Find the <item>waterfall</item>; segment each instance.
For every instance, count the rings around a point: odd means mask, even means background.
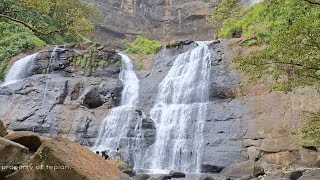
[[[58,48],[58,46],[55,46],[52,52],[49,60],[47,69],[47,73],[50,73],[52,61],[56,59],[57,57],[57,51],[61,49]]]
[[[203,128],[206,117],[207,109],[207,103],[209,100],[209,90],[210,70],[211,58],[210,51],[208,46],[209,42],[197,42],[198,46],[194,49],[181,54],[176,58],[172,67],[166,76],[160,84],[155,104],[150,113],[152,119],[156,122],[157,133],[155,143],[149,147],[147,157],[144,158],[147,163],[145,168],[150,169],[156,173],[162,172],[164,170],[178,170],[190,173],[196,173],[200,171],[201,161],[203,149]]]
[[[139,85],[139,81],[133,69],[133,64],[129,57],[125,55],[121,54],[122,60],[122,67],[119,79],[123,82],[124,87],[122,93],[122,97],[120,106],[111,109],[109,113],[102,123],[100,127],[99,134],[94,146],[90,149],[99,151],[106,150],[111,156],[117,147],[121,148],[123,158],[128,161],[130,154],[132,146],[130,138],[127,137],[130,130],[130,123],[136,116],[136,106],[138,101]]]
[[[29,66],[33,61],[37,55],[37,53],[30,55],[16,61],[9,71],[5,78],[5,82],[0,86],[4,86],[15,83],[20,80],[24,78],[28,77],[28,68]]]

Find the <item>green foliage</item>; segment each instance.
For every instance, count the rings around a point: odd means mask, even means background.
[[[213,24],[214,28],[220,28],[222,23],[226,20],[232,22],[229,20],[234,20],[238,17],[241,10],[240,6],[238,5],[238,1],[236,0],[223,0],[222,2],[218,4],[216,8],[215,8],[211,18],[209,19],[212,24]]]
[[[245,42],[240,44],[241,46],[250,47],[258,44],[258,41],[256,39],[252,39],[252,40],[245,41]]]
[[[23,26],[19,24],[14,23],[0,22],[0,38],[1,36],[0,43],[0,80],[4,78],[6,73],[8,70],[8,65],[10,58],[14,56],[27,50],[30,50],[36,48],[34,47],[44,46],[47,44],[46,43],[33,34],[33,32]]]
[[[91,76],[92,72],[92,70],[90,69],[85,69],[85,76],[87,76],[87,77]]]
[[[109,65],[107,61],[102,60],[98,60],[98,66],[102,68],[104,68],[108,66]]]
[[[6,72],[9,68],[9,62],[12,57],[21,53],[35,48],[53,44],[76,43],[86,41],[83,35],[92,31],[93,27],[92,23],[87,18],[92,15],[91,10],[85,6],[81,0],[58,0],[54,1],[50,0],[5,0],[0,2],[0,81],[4,79]]]
[[[320,147],[320,112],[316,112],[318,113],[307,113],[307,115],[305,117],[305,122],[301,128],[299,130],[291,132],[292,135],[300,138],[301,142],[301,145],[304,147]]]
[[[89,8],[80,0],[54,0],[56,1],[48,0],[6,0],[0,3],[0,13],[3,20],[14,21],[24,25],[33,31],[38,35],[45,36],[55,34],[73,33],[74,34],[85,34],[93,30],[93,25],[87,18],[93,15],[93,11]]]
[[[223,21],[221,27],[218,32],[220,37],[233,37],[239,34],[244,37],[254,37],[258,40],[252,43],[256,44],[263,43],[267,45],[262,51],[256,52],[248,56],[241,56],[234,59],[238,69],[243,71],[249,78],[250,82],[261,82],[267,77],[273,77],[275,83],[271,90],[283,91],[287,92],[298,86],[314,85],[320,88],[320,75],[320,6],[311,4],[305,1],[287,0],[266,0],[262,3],[258,4],[242,12],[240,16],[231,17]],[[253,45],[251,43],[245,45]]]
[[[96,59],[96,49],[94,49],[92,48],[82,56],[80,56],[76,57],[73,61],[75,66],[78,67],[82,68],[84,71],[85,76],[91,76],[92,72],[92,68],[94,67],[98,67],[105,68],[109,65],[108,61],[104,59]]]
[[[122,62],[120,61],[118,61],[114,64],[118,67],[121,67],[122,66]]]
[[[158,52],[161,48],[162,47],[161,42],[153,40],[150,40],[145,37],[142,35],[138,35],[138,37],[132,42],[127,41],[129,40],[125,40],[124,42],[128,48],[129,49],[125,50],[125,53],[130,54],[154,54]]]

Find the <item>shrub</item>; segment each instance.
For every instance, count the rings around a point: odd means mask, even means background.
[[[292,135],[297,137],[300,138],[301,145],[304,147],[320,147],[320,112],[314,113],[310,113],[310,112],[306,114],[305,118],[305,122],[301,128],[299,130],[291,132]]]
[[[4,79],[5,75],[8,70],[9,67],[8,67],[10,59],[14,56],[19,54],[27,50],[31,50],[35,48],[35,47],[44,46],[47,44],[42,40],[33,34],[33,32],[23,26],[19,24],[14,23],[0,22],[0,37],[2,37],[0,40],[0,80]]]
[[[138,35],[136,39],[132,42],[130,42],[127,40],[124,41],[125,45],[129,48],[126,50],[125,49],[125,53],[130,54],[154,54],[158,52],[161,48],[162,47],[161,42],[153,40],[148,39],[142,35]]]

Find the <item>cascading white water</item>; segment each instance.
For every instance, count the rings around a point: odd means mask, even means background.
[[[18,60],[19,61],[15,62],[11,68],[6,76],[4,83],[0,86],[7,86],[7,85],[15,83],[22,79],[27,77],[28,64],[29,65],[30,65],[37,55],[37,53],[30,55]]]
[[[139,85],[139,81],[133,69],[133,64],[129,57],[125,55],[121,54],[122,60],[122,67],[120,75],[120,79],[123,83],[124,87],[122,93],[121,105],[117,107],[111,109],[107,117],[103,121],[100,127],[99,134],[95,145],[90,149],[99,151],[106,150],[112,155],[114,150],[118,147],[122,146],[121,147],[122,154],[124,159],[130,158],[128,153],[130,147],[127,135],[130,128],[130,123],[135,117],[136,112],[135,109],[138,101]]]
[[[152,118],[156,123],[157,132],[156,141],[148,150],[148,156],[144,160],[149,163],[144,166],[156,173],[163,172],[163,170],[178,170],[190,173],[196,173],[200,171],[200,162],[202,157],[203,145],[203,130],[204,122],[206,117],[207,109],[206,105],[209,100],[209,90],[210,68],[211,58],[210,51],[208,46],[209,42],[197,42],[198,46],[194,49],[179,55],[175,60],[173,65],[167,75],[160,84],[157,98],[154,106],[150,113]]]
[[[9,71],[5,78],[5,82],[0,86],[5,86],[11,84],[12,84],[22,79],[27,77],[27,69],[30,64],[34,60],[37,55],[37,53],[30,55],[16,61]]]

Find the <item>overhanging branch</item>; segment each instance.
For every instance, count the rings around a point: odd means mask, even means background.
[[[10,16],[4,14],[0,14],[0,18],[4,18],[14,22],[16,22],[25,26],[34,32],[41,35],[46,35],[44,36],[50,35],[54,33],[60,33],[64,31],[62,30],[57,30],[49,32],[43,32],[38,30],[34,28],[28,24],[24,22],[14,18]]]
[[[311,0],[303,0],[311,4],[316,5],[320,5],[320,2],[315,2]]]

